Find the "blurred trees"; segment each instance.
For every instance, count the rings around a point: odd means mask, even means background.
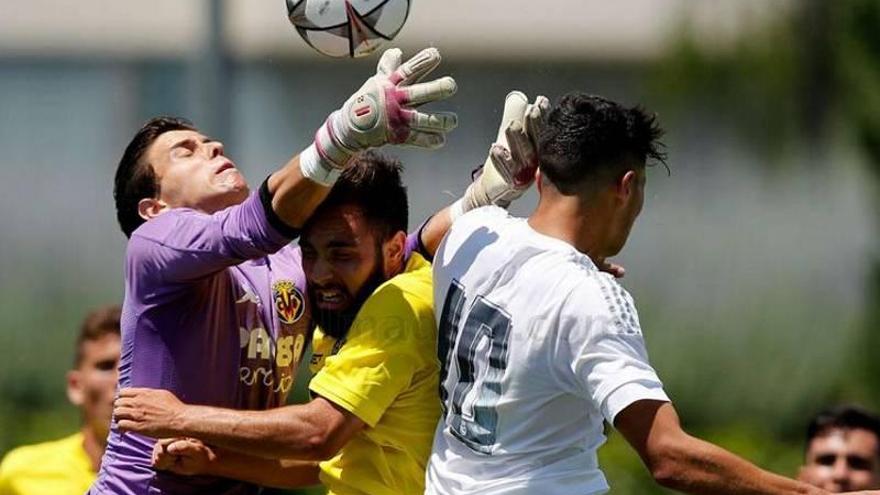
[[[789,15],[776,18],[768,25],[749,29],[730,46],[707,46],[686,26],[668,54],[655,67],[648,87],[652,97],[667,114],[663,118],[682,124],[694,116],[711,116],[709,120],[741,137],[759,155],[772,157],[762,164],[792,165],[820,170],[838,166],[830,152],[835,143],[857,143],[875,187],[880,186],[880,2],[873,0],[800,0]],[[785,412],[790,419],[799,413],[800,419],[780,423],[779,418],[768,418],[763,426],[753,423],[735,424],[696,420],[688,429],[772,470],[791,476],[800,461],[802,443],[801,428],[814,410]],[[880,252],[866,269],[868,276],[869,305],[857,352],[832,391],[817,390],[811,402],[817,405],[838,401],[857,401],[875,409],[880,408],[880,360],[876,355],[880,346]],[[609,445],[599,453],[613,490],[622,493],[671,493],[654,485],[619,435],[612,433]],[[689,409],[698,416],[705,404],[691,404],[681,403],[687,422]],[[880,228],[880,202],[875,203],[875,226]],[[773,430],[783,424],[786,431]]]
[[[773,163],[795,162],[798,167],[831,168],[839,165],[830,159],[828,150],[835,139],[858,143],[875,184],[880,184],[880,3],[875,0],[846,0],[838,2],[819,0],[801,0],[789,15],[780,17],[769,25],[746,31],[731,47],[703,47],[687,27],[666,58],[658,64],[651,85],[655,98],[665,102],[664,108],[689,112],[698,109],[718,117],[719,125],[726,125],[760,151],[778,157]],[[880,304],[872,304],[864,331],[864,355],[855,358],[851,373],[841,378],[840,399],[860,399],[874,407],[880,406],[880,360],[873,355],[880,346]],[[871,279],[871,300],[880,302],[880,257],[867,268]],[[880,225],[880,206],[878,202],[876,216]],[[795,160],[782,160],[783,155]]]
[[[836,27],[840,35],[834,44],[840,78],[837,93],[842,105],[843,113],[850,121],[856,137],[864,150],[876,187],[880,184],[880,2],[869,0],[849,0],[833,3],[838,11]],[[872,303],[865,330],[865,345],[862,349],[863,379],[868,386],[868,392],[876,406],[880,394],[880,360],[877,355],[880,345],[880,276],[880,258],[876,252],[873,266],[867,267],[871,272]],[[878,213],[876,227],[880,227],[880,201],[874,205]]]

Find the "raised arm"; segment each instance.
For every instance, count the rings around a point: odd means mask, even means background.
[[[637,452],[655,480],[661,485],[685,493],[727,495],[751,495],[826,494],[824,490],[762,470],[749,462],[719,447],[689,435],[681,429],[677,413],[671,403],[647,400],[634,402],[615,417],[614,426]]]
[[[129,247],[130,271],[142,273],[146,270],[165,282],[187,283],[248,259],[256,258],[275,252],[291,241],[327,194],[338,176],[362,151],[388,144],[400,144],[434,149],[445,143],[445,133],[456,127],[456,115],[449,113],[426,113],[416,110],[416,106],[450,97],[457,89],[451,77],[420,83],[440,62],[440,53],[430,47],[403,63],[401,50],[392,49],[385,52],[379,62],[377,72],[337,110],[331,114],[317,132],[313,143],[265,181],[258,194],[253,194],[242,203],[210,214],[186,208],[177,208],[161,212],[134,233]],[[222,153],[222,147],[214,146],[214,153]]]
[[[477,172],[473,181],[460,199],[436,212],[421,228],[419,233],[420,247],[429,258],[433,258],[442,240],[455,220],[466,212],[483,206],[496,205],[505,208],[525,193],[533,182],[538,165],[537,156],[537,137],[549,111],[549,102],[546,97],[538,96],[532,104],[528,103],[527,96],[519,91],[512,91],[506,97],[496,141],[490,147],[488,155],[483,164]]]
[[[437,49],[427,48],[404,63],[400,49],[388,49],[380,59],[376,73],[337,110],[330,115],[325,123],[316,133],[314,142],[301,154],[294,158],[283,168],[270,176],[267,187],[272,195],[272,208],[284,222],[293,227],[301,227],[324,197],[340,174],[361,151],[389,144],[401,144],[426,148],[436,148],[445,144],[445,134],[457,125],[456,115],[448,112],[426,113],[415,110],[416,106],[446,98],[455,93],[457,86],[451,76],[423,83],[419,82],[439,65],[441,58]]]

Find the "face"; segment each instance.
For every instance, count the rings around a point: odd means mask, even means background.
[[[833,429],[824,435],[816,437],[812,440],[806,454],[805,465],[801,468],[799,480],[835,493],[848,491],[880,489],[880,461],[878,439],[872,432],[862,429]]]
[[[93,430],[97,439],[102,442],[106,439],[112,415],[113,402],[117,383],[117,369],[120,356],[120,337],[115,334],[106,334],[95,340],[82,342],[82,360],[77,368],[68,372],[68,396],[71,402],[81,410],[85,425]]]
[[[300,242],[303,258],[303,266],[307,280],[314,317],[322,329],[332,334],[346,331],[357,311],[374,289],[401,269],[405,236],[402,232],[385,242],[380,242],[360,208],[355,205],[339,205],[320,210],[304,228]]]
[[[615,220],[611,227],[609,244],[606,256],[612,256],[618,254],[625,245],[635,221],[642,210],[644,203],[645,191],[647,178],[645,166],[639,166],[627,172],[616,184],[616,198],[619,206]]]
[[[195,131],[185,130],[168,131],[161,135],[150,145],[145,154],[145,160],[152,165],[160,184],[160,196],[157,200],[142,200],[141,215],[147,217],[155,216],[166,208],[185,207],[193,208],[208,213],[212,213],[242,202],[248,196],[248,186],[233,162],[224,156],[224,149],[222,143],[211,139]],[[143,205],[151,208],[145,213]]]

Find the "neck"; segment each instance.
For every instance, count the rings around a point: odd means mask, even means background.
[[[88,457],[95,472],[97,472],[100,467],[100,463],[106,447],[106,437],[101,437],[91,428],[87,425],[84,425],[81,430],[84,439],[83,442],[83,447]]]
[[[607,227],[596,206],[584,204],[577,196],[564,196],[554,192],[552,199],[543,194],[536,209],[528,219],[529,225],[536,231],[542,234],[559,239],[571,245],[579,251],[587,255],[594,261],[604,259],[605,254],[605,241]]]
[[[404,272],[406,267],[407,260],[402,260],[396,267],[392,268],[386,276],[385,279],[388,280]],[[413,251],[414,253],[418,251]]]

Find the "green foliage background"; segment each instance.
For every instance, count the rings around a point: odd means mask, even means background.
[[[875,0],[805,1],[790,15],[724,49],[702,47],[683,25],[683,36],[666,57],[651,69],[646,92],[649,107],[659,109],[670,129],[685,124],[695,111],[726,116],[722,122],[772,164],[825,167],[831,146],[840,141],[857,143],[871,168],[875,184],[880,173],[880,3]],[[795,353],[805,336],[787,325],[786,315],[804,310],[802,301],[786,297],[785,287],[768,286],[767,293],[745,295],[738,307],[760,307],[760,322],[746,314],[715,314],[718,328],[708,335],[702,325],[705,319],[684,312],[671,319],[662,299],[649,293],[638,300],[642,319],[651,322],[647,339],[652,358],[683,417],[686,429],[781,474],[796,475],[803,447],[801,432],[811,413],[828,404],[846,399],[880,409],[880,361],[874,356],[880,345],[880,304],[866,315],[830,312],[825,323],[853,341],[830,341],[804,348],[805,357]],[[0,317],[6,330],[0,333],[0,349],[6,350],[0,365],[0,454],[17,445],[62,437],[78,426],[77,412],[65,402],[63,374],[69,363],[56,357],[70,355],[75,323],[82,317],[82,309],[114,298],[118,287],[90,287],[88,291],[56,283],[51,276],[34,273],[29,285],[42,293],[23,292],[21,287],[0,286]],[[653,484],[632,450],[612,431],[608,443],[599,453],[614,493],[667,493]],[[880,298],[880,257],[867,271],[872,274],[871,301]],[[767,376],[753,365],[757,359],[774,361],[778,375]],[[687,361],[671,360],[681,346],[690,348]],[[767,332],[736,333],[741,327],[774,329]],[[822,351],[831,348],[838,358],[823,361]],[[798,384],[787,381],[789,376],[807,377]],[[761,349],[757,356],[743,354],[745,349]],[[304,400],[302,385],[294,398]],[[45,305],[33,307],[33,300],[45,301]],[[674,327],[675,339],[666,335]],[[819,360],[825,367],[812,366]]]

